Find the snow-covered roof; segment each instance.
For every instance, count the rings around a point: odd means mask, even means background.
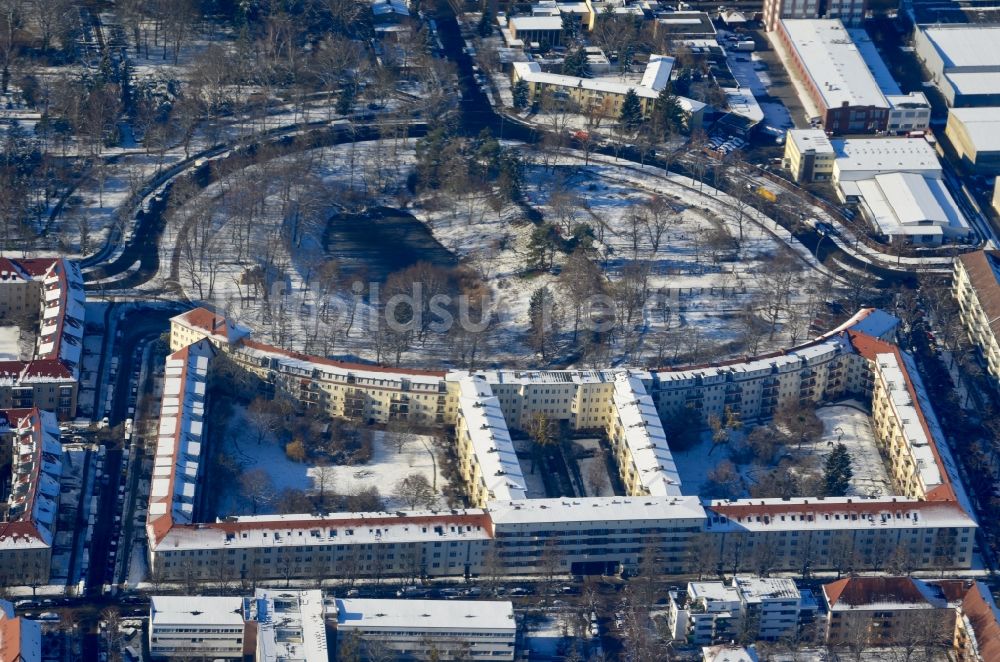
[[[969,224],[942,180],[908,172],[890,172],[851,182],[856,187],[860,202],[866,209],[867,215],[879,228],[882,233],[888,236],[916,234],[921,235],[963,235],[970,232]]]
[[[491,499],[508,500],[524,499],[526,495],[526,483],[500,405],[484,377],[476,375],[467,375],[459,379],[459,415],[465,419],[471,446]]]
[[[835,151],[833,146],[825,131],[821,129],[789,129],[787,132],[787,139],[794,144],[800,153],[810,150],[814,150],[816,154],[834,155]]]
[[[236,346],[235,351],[258,362],[270,361],[274,370],[300,375],[306,378],[316,378],[328,381],[352,382],[362,386],[366,385],[402,389],[405,382],[409,386],[423,385],[424,390],[436,390],[443,385],[444,371],[414,370],[402,368],[388,368],[375,364],[354,363],[303,354],[258,342],[249,338],[242,338]]]
[[[658,55],[654,54],[649,56],[649,61],[644,71],[643,76],[640,81],[640,87],[645,87],[659,92],[666,86],[670,79],[671,72],[675,62],[675,58],[663,55]]]
[[[1000,39],[1000,26],[980,25],[956,25],[952,26],[923,27],[924,34],[942,58],[946,71],[966,69],[984,71],[991,69],[1000,68],[1000,50],[996,47]]]
[[[638,378],[623,374],[616,379],[613,402],[623,430],[624,441],[643,487],[648,494],[660,497],[681,496],[680,477],[668,446],[665,432],[653,401]]]
[[[250,548],[294,546],[306,544],[314,546],[359,544],[363,545],[381,542],[451,542],[486,541],[491,537],[489,515],[480,508],[450,511],[367,512],[359,513],[346,512],[318,515],[298,514],[231,517],[211,523],[172,527],[157,544],[164,549]]]
[[[0,410],[0,435],[10,435],[12,445],[11,488],[7,503],[8,509],[6,521],[0,522],[0,549],[18,549],[51,545],[56,521],[62,469],[62,450],[57,419],[53,413],[34,409]]]
[[[702,662],[758,662],[759,660],[754,644],[746,647],[733,644],[721,644],[710,646],[702,647]]]
[[[1000,71],[981,71],[979,72],[956,72],[946,73],[945,77],[958,96],[969,95],[996,95],[1000,89]]]
[[[558,15],[550,16],[544,15],[542,16],[515,16],[509,18],[508,23],[515,31],[562,31],[562,18]]]
[[[203,448],[206,419],[206,397],[209,366],[215,352],[211,342],[203,339],[168,356],[165,363],[165,372],[147,520],[151,530],[150,539],[160,539],[173,524],[191,524],[194,520],[197,485],[204,466]]]
[[[845,30],[846,31],[883,94],[887,95],[901,95],[901,90],[895,80],[866,30],[859,28]]]
[[[630,90],[640,97],[650,99],[656,99],[669,79],[669,67],[672,67],[674,59],[667,56],[652,55],[642,80],[661,87],[653,87],[642,84],[624,83],[617,79],[609,78],[586,78],[543,72],[538,62],[516,62],[512,65],[519,78],[531,83],[577,88],[621,95],[627,94]],[[685,112],[696,113],[704,109],[706,104],[689,98],[678,96],[677,101]],[[667,72],[666,79],[662,73]]]
[[[755,124],[763,121],[765,115],[763,110],[757,101],[751,89],[747,88],[736,88],[724,87],[722,89],[726,96],[729,111],[735,114],[746,118]]]
[[[738,577],[733,578],[735,585],[744,601],[750,604],[760,603],[764,600],[779,599],[799,599],[800,593],[794,581],[789,578],[767,577]]]
[[[78,380],[82,354],[85,311],[85,294],[82,274],[77,263],[61,258],[45,258],[18,260],[0,257],[0,285],[29,282],[37,283],[40,288],[41,311],[33,355],[27,361],[6,361],[0,373],[0,381],[6,384],[70,381]]]
[[[681,520],[685,519],[700,520],[706,515],[698,497],[665,497],[643,496],[639,497],[600,497],[531,499],[518,501],[490,503],[489,514],[496,526],[557,522],[564,524],[574,523]]]
[[[344,599],[338,598],[333,601],[337,610],[337,629],[361,629],[369,631],[393,631],[419,629],[461,632],[480,632],[484,631],[512,634],[517,630],[512,603],[508,601],[424,600],[404,599]]]
[[[835,167],[836,176],[839,180],[865,178],[867,173],[905,171],[940,176],[942,167],[933,146],[922,138],[863,137],[831,141],[837,152]],[[854,172],[866,173],[858,176],[850,176]]]
[[[153,627],[189,626],[244,626],[246,613],[244,599],[240,597],[216,596],[151,596],[150,601],[150,621]]]
[[[842,22],[838,19],[784,19],[781,23],[791,45],[815,87],[820,93],[827,108],[839,108],[843,105],[883,108],[889,108],[888,102]]]
[[[1000,107],[979,107],[975,108],[949,108],[949,122],[953,118],[962,124],[972,143],[977,153],[1000,151]],[[1000,84],[996,89],[1000,90]]]
[[[706,604],[717,603],[736,605],[740,604],[740,597],[739,593],[735,587],[728,585],[721,581],[699,581],[689,583],[687,589],[688,598],[693,601]]]
[[[896,496],[870,499],[857,497],[834,497],[820,498],[715,500],[707,506],[709,531],[749,531],[753,532],[852,529],[860,530],[886,528],[914,529],[963,527],[976,528],[977,524],[958,502],[952,501],[929,501]]]
[[[329,659],[325,619],[325,609],[322,591],[317,590],[264,589],[259,587],[251,604],[251,617],[258,623],[256,662],[325,662]]]

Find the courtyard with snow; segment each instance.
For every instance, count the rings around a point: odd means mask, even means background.
[[[419,507],[443,507],[446,503],[442,495],[447,483],[436,455],[433,437],[421,434],[396,432],[374,429],[370,430],[371,456],[366,462],[355,464],[333,464],[293,460],[275,433],[258,434],[243,408],[236,406],[228,423],[220,452],[232,477],[220,486],[215,509],[219,516],[239,514],[267,514],[280,512],[282,503],[301,507],[304,498],[314,500],[318,509],[336,495],[349,497],[376,492],[386,511],[412,509],[412,503],[398,491],[401,480],[416,475],[425,478],[435,496],[420,503]],[[291,493],[303,497],[297,501],[288,499]]]
[[[789,489],[788,477],[793,478],[801,496],[816,496],[817,481],[822,477],[824,461],[837,444],[843,443],[850,455],[853,475],[846,496],[874,497],[894,494],[892,483],[879,450],[867,409],[855,399],[817,407],[816,414],[824,427],[822,433],[815,438],[801,442],[788,438],[775,444],[773,453],[766,461],[758,457],[748,458],[744,450],[747,438],[760,425],[750,424],[730,432],[726,442],[714,444],[711,430],[704,431],[696,444],[685,450],[671,452],[681,479],[682,493],[707,498],[774,498],[791,495],[784,493],[769,493],[770,488]],[[772,426],[773,421],[762,425]]]

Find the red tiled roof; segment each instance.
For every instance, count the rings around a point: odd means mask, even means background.
[[[914,407],[918,415],[921,428],[927,438],[941,477],[941,485],[928,491],[926,495],[927,500],[942,501],[956,501],[957,497],[951,482],[951,478],[940,454],[937,443],[944,440],[935,438],[930,429],[915,389],[900,350],[896,345],[877,339],[862,333],[847,331],[851,342],[860,355],[871,361],[875,361],[877,354],[889,353],[894,355],[900,368],[906,375],[905,383]]]
[[[394,517],[363,517],[332,519],[309,519],[295,520],[289,519],[265,521],[220,522],[192,525],[200,529],[216,529],[235,534],[243,531],[268,530],[334,528],[349,528],[366,526],[411,524],[412,525],[477,525],[487,531],[491,530],[491,519],[488,513],[463,513],[457,514],[442,513],[422,515],[405,515]]]
[[[994,321],[990,325],[994,333],[1000,334],[1000,293],[1000,283],[997,278],[997,272],[994,267],[1000,271],[1000,251],[976,251],[957,256],[967,273],[971,285],[980,304],[988,319]]]
[[[961,606],[963,612],[968,619],[974,632],[979,653],[982,659],[987,662],[1000,662],[1000,625],[992,606],[982,594],[982,587],[976,582],[966,593]]]
[[[908,577],[865,576],[867,577],[849,577],[823,585],[822,589],[830,606],[842,605],[851,606],[862,606],[880,603],[924,604],[930,607],[942,606],[929,601],[928,596],[917,584],[915,579]]]
[[[448,371],[411,369],[384,366],[376,364],[371,364],[342,361],[309,355],[273,346],[247,338],[242,340],[243,345],[250,348],[287,357],[293,359],[349,370],[364,371],[404,375],[444,377]]]
[[[43,276],[53,265],[62,260],[62,258],[32,258],[28,259],[19,259],[15,261],[21,268],[31,276],[37,278]]]
[[[61,361],[53,358],[31,361],[26,363],[24,371],[21,376],[21,379],[32,377],[67,379],[73,379],[72,371]]]
[[[21,617],[5,618],[2,611],[0,611],[0,662],[21,662],[25,659],[22,652],[21,633]]]
[[[0,281],[22,280],[26,281],[30,276],[20,265],[8,258],[0,257]]]

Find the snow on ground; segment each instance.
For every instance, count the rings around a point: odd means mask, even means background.
[[[405,509],[405,504],[394,494],[397,483],[404,477],[417,473],[425,476],[441,492],[446,482],[433,455],[432,437],[411,434],[399,453],[392,433],[374,431],[372,459],[364,465],[330,465],[322,467],[296,462],[288,458],[282,445],[269,433],[258,443],[257,434],[242,407],[235,407],[227,428],[223,451],[245,473],[260,469],[269,476],[275,496],[286,490],[299,490],[309,493],[318,493],[322,479],[324,490],[339,494],[353,494],[370,487],[378,488],[389,510]],[[249,513],[249,504],[241,492],[239,480],[224,486],[217,510],[220,514]],[[273,503],[257,510],[264,513],[273,510]]]
[[[20,341],[20,329],[16,326],[0,326],[0,360],[11,361],[16,361],[21,358]]]
[[[894,493],[891,480],[886,469],[885,463],[878,450],[870,418],[862,404],[848,401],[844,403],[818,408],[817,413],[824,425],[824,436],[811,447],[802,447],[803,454],[811,453],[817,456],[817,462],[821,464],[823,459],[832,449],[833,444],[842,443],[847,447],[853,461],[852,468],[854,473],[849,492],[849,496],[860,496],[889,495]]]
[[[192,301],[212,304],[254,329],[258,336],[284,346],[324,355],[376,359],[372,336],[360,324],[369,319],[366,301],[359,306],[351,335],[343,337],[345,316],[331,322],[318,316],[327,300],[340,312],[350,307],[351,295],[347,282],[322,293],[315,274],[326,258],[323,239],[327,221],[338,209],[343,192],[354,191],[373,203],[394,207],[414,158],[412,141],[386,141],[335,146],[275,160],[214,183],[169,219],[161,244],[160,274],[145,287],[156,291],[178,281]],[[528,201],[566,232],[580,222],[595,228],[600,263],[613,283],[632,260],[650,260],[652,268],[648,283],[651,296],[637,325],[645,340],[626,353],[621,346],[613,348],[613,361],[643,362],[664,355],[651,336],[669,329],[688,346],[674,348],[673,355],[708,351],[718,358],[746,352],[737,341],[746,327],[738,318],[767,280],[767,262],[790,240],[759,222],[752,210],[736,213],[725,196],[692,189],[677,177],[664,178],[661,171],[615,164],[610,158],[594,158],[588,166],[575,152],[558,155],[548,166],[530,165],[526,176]],[[533,225],[520,219],[520,210],[512,205],[495,212],[482,192],[436,196],[413,200],[404,208],[425,224],[437,241],[480,274],[494,292],[494,327],[480,354],[503,366],[537,360],[525,343],[530,295],[543,284],[559,290],[558,277],[549,272],[525,274],[528,244]],[[646,230],[639,231],[638,246],[633,250],[635,210],[656,199],[664,200],[674,213],[655,253]],[[449,336],[436,336],[403,352],[402,365],[448,364],[455,356]],[[805,313],[791,331],[783,324],[756,349],[761,352],[801,340]],[[804,273],[793,298],[796,306],[803,309],[816,301],[810,275]],[[237,182],[253,181],[251,196],[264,201],[263,212],[247,220],[245,196]],[[246,284],[246,273],[253,268],[265,268],[267,284],[259,289]],[[290,189],[282,190],[275,175],[288,168],[296,168]],[[211,217],[211,231],[198,236],[190,230],[202,222],[198,215]],[[275,239],[291,232],[288,218],[296,218],[296,242]],[[800,246],[795,247],[803,265],[817,269]]]
[[[784,454],[801,466],[808,467],[815,471],[822,471],[823,462],[836,443],[841,442],[846,445],[853,460],[853,475],[848,496],[893,495],[894,491],[883,460],[879,453],[867,410],[859,401],[847,400],[837,404],[820,407],[816,411],[824,426],[824,433],[815,443],[803,445],[801,449],[795,444],[784,446]],[[724,460],[731,459],[729,446],[724,445],[713,448],[710,432],[705,431],[697,445],[687,451],[671,453],[681,477],[682,494],[704,496],[708,474]],[[762,475],[777,466],[752,463],[736,466],[746,488],[741,496],[749,496],[748,488]],[[733,432],[733,438],[749,433],[752,427]]]
[[[374,434],[372,459],[364,465],[345,466],[341,465],[321,468],[311,468],[308,472],[315,486],[318,482],[320,472],[332,472],[332,483],[338,493],[354,493],[370,487],[378,488],[384,499],[387,510],[407,509],[408,505],[395,495],[396,486],[403,478],[415,474],[423,475],[440,494],[446,483],[434,455],[433,438],[425,435],[407,435],[408,439],[401,451],[397,451],[393,434],[377,430]]]
[[[710,432],[704,432],[698,443],[688,450],[681,452],[673,452],[672,455],[680,477],[682,494],[692,496],[704,496],[706,484],[709,473],[721,462],[729,458],[728,448],[724,446],[713,447]],[[737,467],[746,480],[748,466]]]
[[[577,458],[576,462],[583,481],[583,485],[586,492],[585,496],[592,497],[606,497],[615,496],[610,476],[608,474],[608,466],[603,454],[599,439],[590,438],[588,439],[574,439],[573,443],[592,453],[590,457]]]

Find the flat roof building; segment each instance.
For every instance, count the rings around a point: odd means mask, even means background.
[[[978,108],[952,108],[949,112],[946,132],[958,156],[967,167],[977,174],[988,175],[1000,175],[1000,107],[982,107]]]
[[[786,135],[785,149],[782,165],[789,171],[796,182],[828,181],[832,179],[836,153],[831,141],[823,129],[789,129]]]
[[[241,597],[174,596],[152,596],[150,603],[149,632],[149,644],[150,654],[154,659],[178,657],[187,659],[194,658],[221,659],[242,659],[247,649],[247,637],[248,603]]]
[[[544,72],[537,62],[513,62],[512,78],[514,82],[523,81],[528,85],[529,98],[536,102],[543,94],[550,93],[555,97],[569,99],[582,108],[594,110],[605,116],[616,118],[620,115],[622,102],[629,91],[633,91],[639,98],[643,113],[648,116],[652,112],[654,104],[669,80],[674,61],[672,57],[653,54],[650,59],[638,84],[622,82],[619,78],[587,78]],[[700,127],[706,104],[686,97],[677,97],[679,103],[687,116],[688,129]]]
[[[805,89],[808,99],[827,132],[835,134],[856,133],[875,133],[886,129],[891,106],[841,21],[834,19],[787,19],[780,22],[777,32],[777,40],[783,48],[790,69]]]
[[[255,662],[328,662],[329,658],[326,629],[325,607],[321,590],[257,589],[250,605],[249,617],[257,629]]]
[[[942,167],[934,148],[925,139],[895,138],[854,138],[832,141],[837,154],[834,165],[833,180],[843,201],[857,203],[868,222],[884,236],[893,240],[928,245],[937,245],[947,242],[966,242],[974,235],[971,227],[945,184]]]
[[[338,651],[352,638],[357,638],[363,650],[365,646],[373,646],[402,658],[419,660],[442,659],[485,660],[514,660],[517,628],[512,603],[508,601],[476,601],[361,599],[337,599],[333,600],[331,615],[335,608]]]
[[[814,0],[764,0],[763,7],[763,13],[765,28],[769,31],[777,30],[781,21],[785,19],[818,19],[822,18],[839,19],[846,25],[860,25],[863,21],[867,12],[867,0],[832,0],[826,3],[821,3]]]
[[[996,48],[1000,40],[1000,25],[956,25],[919,26],[914,32],[914,44],[917,55],[929,73],[931,82],[937,87],[951,107],[974,106],[1000,106],[1000,48]]]

